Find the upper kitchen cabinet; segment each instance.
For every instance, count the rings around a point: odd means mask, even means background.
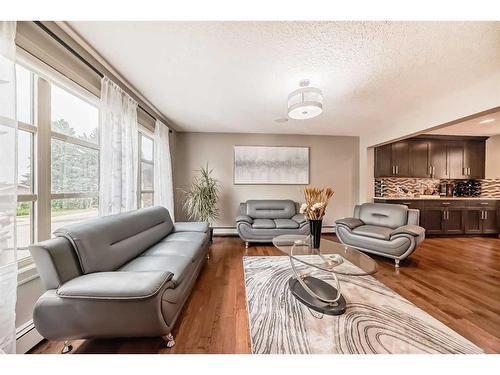
[[[375,168],[374,173],[375,177],[407,177],[449,179],[477,179],[484,178],[485,172],[485,141],[488,137],[469,137],[424,135],[375,148]]]
[[[431,147],[430,154],[430,158],[429,165],[431,172],[431,178],[442,179],[449,178],[448,162],[447,155],[447,143],[439,140],[430,140]]]
[[[374,173],[375,177],[410,177],[409,164],[409,141],[401,141],[375,148],[375,168]]]
[[[475,179],[485,179],[485,141],[470,140],[464,142],[464,171],[466,178]]]
[[[414,139],[409,144],[409,150],[410,176],[432,177],[432,170],[430,161],[431,153],[431,142],[428,140],[422,140]]]
[[[447,149],[448,169],[449,173],[447,178],[454,179],[462,179],[467,178],[465,173],[464,162],[464,142],[460,141],[447,141]]]
[[[410,177],[410,162],[409,158],[410,142],[406,140],[391,144],[391,158],[394,169],[394,175],[398,177]]]
[[[375,177],[385,177],[392,176],[394,171],[391,161],[391,148],[392,150],[391,144],[380,146],[375,148],[375,168],[374,173]]]

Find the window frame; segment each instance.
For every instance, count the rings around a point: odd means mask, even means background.
[[[100,143],[100,136],[97,140],[97,144],[51,130],[51,86],[55,85],[91,105],[99,109],[99,99],[95,94],[76,84],[67,78],[55,73],[48,75],[43,68],[22,59],[15,62],[31,73],[31,125],[18,120],[18,131],[25,131],[31,134],[31,194],[17,194],[17,203],[31,202],[30,244],[51,238],[51,226],[52,222],[51,205],[53,199],[84,198],[98,198],[99,193]],[[97,192],[75,193],[68,192],[58,193],[52,193],[51,174],[51,149],[52,139],[58,140],[98,151],[97,176]],[[29,256],[18,259],[18,268],[20,273],[33,266],[33,260],[30,254]],[[99,134],[99,122],[97,133]]]
[[[142,194],[152,194],[152,205],[154,205],[154,183],[155,179],[154,170],[154,154],[155,150],[154,139],[154,134],[146,128],[139,123],[138,130],[138,166],[138,170],[137,207],[140,208],[144,208],[142,205]],[[152,169],[152,180],[153,184],[152,189],[142,189],[142,167],[143,163],[151,165]],[[142,157],[142,141],[143,137],[149,139],[152,143],[152,160],[147,160]]]
[[[17,131],[24,131],[30,135],[30,154],[31,194],[17,194],[17,203],[31,203],[30,224],[30,228],[29,232],[30,238],[29,244],[36,242],[37,234],[36,228],[37,224],[37,203],[38,199],[37,188],[37,164],[36,151],[38,130],[37,109],[35,104],[37,99],[37,81],[38,77],[34,71],[23,63],[16,61],[16,64],[26,70],[30,73],[30,123],[17,120]],[[18,259],[18,264],[24,264],[31,260],[31,254]],[[28,250],[25,247],[19,248],[17,249]],[[16,142],[19,137],[18,135],[16,138]]]

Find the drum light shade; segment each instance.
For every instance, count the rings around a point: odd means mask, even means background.
[[[288,116],[291,118],[300,120],[313,118],[321,114],[323,110],[323,96],[321,90],[313,87],[301,87],[291,93],[288,97]]]

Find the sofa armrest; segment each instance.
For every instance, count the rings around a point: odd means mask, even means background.
[[[205,233],[209,230],[209,226],[208,222],[176,222],[175,224],[174,222],[174,227],[173,232],[200,232]]]
[[[236,223],[243,222],[250,223],[248,224],[253,224],[253,219],[247,215],[238,215],[236,218]]]
[[[299,224],[303,224],[307,222],[305,215],[301,214],[295,214],[291,219],[295,221]]]
[[[342,218],[335,221],[336,224],[338,225],[342,225],[346,226],[350,229],[352,230],[359,226],[364,225],[363,221],[360,220],[360,219],[352,217],[345,217],[347,218]]]
[[[146,272],[125,272],[118,271],[114,272],[99,272],[83,275],[68,281],[57,289],[57,295],[62,298],[92,299],[107,300],[119,300],[144,299],[152,296],[158,293],[165,283],[173,277],[173,273],[169,272],[156,271]]]
[[[422,227],[415,225],[406,225],[395,229],[396,230],[392,231],[390,235],[391,237],[400,234],[405,234],[417,237],[421,236],[425,234],[425,229]]]

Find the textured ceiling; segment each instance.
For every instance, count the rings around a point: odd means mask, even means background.
[[[426,104],[452,93],[468,87],[500,70],[500,22],[69,22],[70,26],[82,37],[182,131],[359,135],[392,125],[413,111],[425,109]],[[287,95],[298,87],[298,82],[305,77],[324,92],[324,114],[310,120],[291,120],[277,124],[276,119],[286,116]]]
[[[456,135],[483,136],[491,136],[500,134],[500,112],[495,112],[456,124],[444,127],[426,133],[429,134]],[[488,122],[480,123],[487,120]]]

